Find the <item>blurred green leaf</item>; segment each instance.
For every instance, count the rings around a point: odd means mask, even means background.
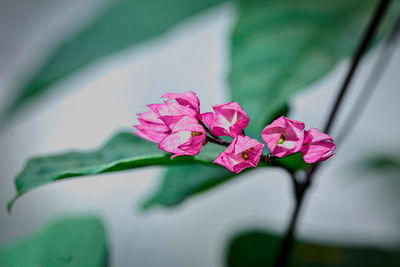
[[[92,217],[86,217],[84,218],[70,218],[62,220],[48,226],[39,233],[21,242],[19,242],[0,251],[0,266],[5,267],[33,267],[37,266],[46,267],[65,267],[69,266],[80,267],[104,267],[108,265],[108,257],[107,244],[104,227],[99,219]]]
[[[169,168],[165,176],[161,185],[151,198],[144,203],[142,207],[145,209],[158,205],[167,206],[174,206],[191,197],[201,192],[205,191],[225,182],[230,180],[238,175],[221,166],[217,167],[190,164],[185,166],[174,166]]]
[[[231,69],[229,80],[233,99],[239,102],[251,118],[250,124],[245,132],[255,138],[260,138],[260,134],[263,128],[277,117],[276,115],[290,99],[292,95],[319,79],[329,71],[342,59],[352,55],[370,16],[378,1],[374,0],[331,0],[325,1],[311,0],[286,0],[282,1],[262,0],[238,0],[239,18],[232,34]]]
[[[43,65],[26,83],[21,89],[15,100],[11,104],[8,108],[7,115],[10,116],[16,111],[28,100],[51,88],[54,83],[87,65],[99,58],[127,47],[141,42],[163,33],[178,23],[194,15],[225,1],[225,0],[119,0],[110,5],[100,16],[82,29],[69,39],[64,41],[49,57]]]
[[[292,95],[320,78],[334,67],[340,60],[352,55],[370,16],[378,0],[332,0],[328,1],[290,0],[281,1],[263,0],[238,0],[239,18],[232,34],[231,69],[229,76],[232,98],[241,104],[251,118],[250,124],[245,133],[252,137],[260,139],[262,129],[269,123],[281,115],[286,115],[289,110],[288,104]],[[167,172],[161,186],[152,198],[145,203],[145,208],[157,204],[168,206],[177,204],[195,194],[205,191],[230,180],[236,176],[222,173],[218,170],[204,166],[192,167],[185,167],[175,167]],[[273,161],[292,171],[297,171],[308,167],[299,153],[289,157]],[[194,182],[188,181],[187,176]]]
[[[239,174],[235,174],[217,164],[218,168],[210,166],[196,164],[189,164],[184,166],[173,166],[169,168],[164,177],[161,184],[157,190],[149,199],[145,201],[142,207],[146,209],[159,205],[168,207],[177,205],[190,198],[200,193],[204,192],[238,177],[238,176],[251,171],[255,168],[250,168],[243,171]],[[301,153],[297,153],[287,157],[274,160],[270,163],[274,166],[279,166],[294,172],[305,168],[310,165],[304,162]],[[272,167],[260,161],[259,167]]]
[[[216,158],[215,149],[212,145],[206,146],[203,152],[196,157],[188,156],[183,156],[175,158],[171,161],[171,155],[159,149],[157,144],[149,142],[131,133],[120,133],[115,136],[106,144],[98,150],[89,152],[69,152],[57,155],[39,157],[30,159],[21,173],[17,176],[16,181],[17,194],[7,207],[11,210],[13,204],[18,197],[30,190],[42,185],[50,183],[57,180],[73,177],[84,176],[109,172],[113,172],[148,166],[159,165],[165,165],[184,164],[196,162],[203,164],[217,165],[211,162]]]
[[[273,160],[272,164],[277,166],[281,166],[290,171],[293,172],[299,171],[305,169],[311,165],[306,163],[303,158],[301,152],[300,152],[287,156],[283,158],[278,158]]]
[[[233,173],[213,162],[225,148],[211,143],[207,144],[197,156],[182,156],[171,159],[171,155],[159,149],[157,144],[145,140],[131,133],[119,133],[99,149],[94,151],[80,152],[73,151],[55,155],[37,157],[29,160],[23,170],[17,175],[16,182],[17,195],[7,204],[10,212],[13,205],[18,198],[25,193],[35,188],[58,180],[104,173],[122,171],[142,167],[160,165],[164,166],[181,165],[188,165],[181,168],[177,167],[170,169],[160,190],[143,206],[148,207],[155,204],[172,205],[179,203],[192,195],[211,188],[234,177]],[[305,164],[301,156],[295,155],[281,159],[274,160],[272,164],[278,166],[284,166],[290,170],[302,169]]]
[[[311,242],[301,241],[296,243],[292,251],[289,266],[338,266],[347,267],[362,266],[364,267],[369,266],[373,267],[378,266],[400,266],[400,250],[392,251],[387,251],[367,246],[352,246],[344,245],[322,244]],[[260,231],[251,231],[235,236],[230,243],[226,253],[226,265],[230,267],[258,267],[273,266],[275,260],[278,254],[280,248],[281,240],[278,236]]]
[[[392,170],[399,170],[400,168],[400,157],[396,154],[378,154],[374,155],[362,160],[360,165],[361,169],[368,171],[377,170],[375,171]]]

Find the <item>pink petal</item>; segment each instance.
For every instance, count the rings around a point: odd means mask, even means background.
[[[197,119],[190,117],[185,116],[176,123],[172,129],[172,133],[168,136],[159,144],[159,148],[164,149],[162,150],[175,154],[172,158],[183,155],[195,155],[200,152],[206,137],[206,133],[203,127],[198,123]],[[193,135],[194,132],[197,135]]]
[[[226,153],[222,152],[217,158],[214,162],[215,163],[219,164],[225,167],[230,170],[230,171],[235,172],[233,167],[234,167],[233,161],[229,159]]]
[[[250,138],[249,136],[239,135],[234,140],[234,153],[241,153],[246,150],[250,149],[259,145],[262,145],[263,148],[265,146],[255,139]]]
[[[164,124],[158,117],[158,116],[154,111],[150,110],[150,111],[138,114],[137,114],[139,121],[143,124]]]
[[[301,150],[305,162],[310,163],[314,163],[318,161],[323,161],[329,158],[335,154],[333,152],[336,147],[333,143],[326,142],[322,142],[322,143],[314,145],[304,145]]]
[[[267,145],[270,150],[272,154],[278,157],[284,157],[299,152],[303,144],[304,136],[303,130],[305,126],[301,121],[291,120],[283,116],[281,116],[269,125],[265,127],[261,134],[262,138]],[[283,143],[279,144],[280,138],[284,138]]]
[[[159,148],[167,152],[174,153],[179,153],[183,151],[177,147],[181,146],[180,145],[188,141],[191,137],[191,132],[187,131],[181,131],[183,132],[179,132],[173,133],[169,135],[159,144]]]
[[[134,132],[134,133],[143,138],[149,140],[149,141],[158,143],[162,141],[170,132],[168,128],[163,128],[163,126],[157,126],[139,125],[135,125],[135,127],[139,130]]]
[[[196,119],[192,117],[184,116],[186,117],[183,117],[176,123],[172,129],[172,132],[185,131],[200,132],[205,133],[205,131],[204,127],[199,124],[197,119]]]
[[[166,101],[165,103],[161,104],[151,104],[147,106],[154,111],[158,116],[168,127],[173,128],[173,127],[181,118],[185,116],[196,117],[197,113],[191,109],[187,107],[181,105],[175,102],[171,101]]]
[[[240,163],[236,165],[233,167],[233,171],[236,173],[240,173],[243,170],[250,167],[257,167],[255,166],[254,166],[248,162],[240,162]]]
[[[190,107],[193,110],[198,114],[200,110],[200,105],[199,100],[197,96],[194,92],[190,91],[183,93],[168,93],[163,95],[162,98],[165,98],[174,99],[181,105]]]
[[[220,123],[219,120],[218,115],[214,113],[208,112],[209,113],[204,113],[199,115],[199,119],[210,128],[214,135],[215,134],[217,136],[223,136],[230,135],[227,129],[220,126],[219,127]]]
[[[138,118],[141,123],[141,124],[133,126],[136,127],[138,131],[135,132],[137,135],[149,141],[158,143],[160,142],[171,132],[169,128],[165,125],[163,121],[159,120],[157,116],[154,111],[149,111],[144,113],[138,114]]]
[[[313,163],[326,160],[334,155],[334,151],[336,148],[332,138],[328,135],[319,131],[318,129],[313,128],[305,132],[305,136],[303,145],[301,149],[305,162],[309,163]]]
[[[227,149],[219,155],[219,156],[214,162],[226,167],[233,172],[238,173],[244,169],[250,167],[256,167],[260,159],[261,153],[262,155],[264,145],[256,140],[251,138],[247,136],[240,135],[235,137],[233,141]]]
[[[203,145],[203,143],[205,139],[205,132],[204,134],[192,138],[188,141],[179,146],[178,148],[186,152],[187,155],[195,155],[199,154]]]
[[[147,133],[139,131],[132,132],[140,137],[152,142],[158,143],[162,141],[165,136],[164,137],[160,135],[154,135],[150,133]]]
[[[215,135],[220,136],[224,136],[228,135],[234,137],[242,134],[244,128],[246,128],[249,122],[249,117],[240,106],[237,102],[230,102],[225,104],[215,105],[213,107],[215,113],[208,113],[200,114],[200,120],[204,122],[211,130]]]
[[[316,128],[312,128],[305,132],[304,143],[311,143],[321,141],[332,141],[333,143],[333,138],[327,134],[321,132],[317,129]]]

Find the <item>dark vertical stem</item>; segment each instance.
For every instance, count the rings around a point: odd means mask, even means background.
[[[345,78],[330,114],[324,129],[324,132],[328,133],[336,117],[339,108],[350,83],[359,65],[359,63],[374,35],[391,0],[381,0],[372,17],[363,36],[352,60],[351,66]],[[303,182],[298,182],[293,174],[292,177],[295,193],[296,201],[294,210],[292,214],[288,228],[284,237],[280,251],[274,266],[281,267],[287,266],[289,260],[289,256],[293,242],[297,221],[304,201],[304,197],[308,189],[312,183],[313,177],[321,164],[315,164],[307,171],[305,181]]]
[[[292,245],[294,238],[295,228],[298,218],[298,216],[302,207],[303,200],[308,186],[304,186],[303,184],[296,181],[296,180],[293,174],[292,177],[294,190],[294,194],[296,198],[294,210],[293,209],[288,227],[281,245],[280,252],[276,261],[275,264],[276,267],[287,266]]]
[[[338,109],[339,109],[343,98],[346,92],[358,66],[362,57],[366,51],[370,42],[373,38],[374,34],[375,33],[384,14],[388,7],[391,0],[381,0],[366,30],[354,56],[352,61],[351,66],[342,84],[341,88],[326,124],[324,128],[324,132],[329,133],[331,129],[333,123],[336,117]]]
[[[345,121],[341,127],[340,127],[335,139],[335,143],[338,144],[342,142],[345,137],[349,134],[350,130],[354,127],[357,122],[358,117],[360,116],[368,101],[386,69],[395,50],[396,44],[399,40],[400,24],[400,14],[399,14],[395,23],[389,35],[389,36],[385,42],[384,46],[380,52],[378,60],[376,62],[365,83],[364,83],[362,91],[355,102]]]

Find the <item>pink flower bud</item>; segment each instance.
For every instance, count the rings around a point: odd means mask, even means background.
[[[215,113],[211,113],[211,112],[200,114],[200,120],[206,124],[216,136],[224,136],[228,135],[234,137],[242,134],[244,128],[246,128],[249,122],[249,118],[247,114],[241,107],[237,102],[230,102],[225,104],[215,105],[213,107]]]
[[[305,162],[310,163],[314,163],[318,161],[324,161],[334,155],[333,151],[336,149],[333,139],[328,135],[319,131],[318,129],[312,128],[305,132],[303,144],[301,148],[301,151],[303,155]]]
[[[284,157],[297,152],[301,149],[303,143],[304,135],[303,130],[305,126],[301,121],[291,120],[283,116],[281,116],[269,125],[265,127],[261,134],[262,138],[267,145],[270,150],[272,154],[278,157]]]
[[[157,114],[153,111],[149,111],[144,113],[138,114],[138,118],[141,123],[140,125],[135,125],[138,131],[134,132],[139,136],[149,141],[157,143],[161,142],[164,138],[170,134],[171,130],[166,126],[164,122],[158,118]]]
[[[219,164],[225,167],[231,171],[237,173],[241,172],[244,169],[250,167],[256,167],[260,159],[261,153],[262,155],[264,145],[258,141],[247,136],[240,135],[235,137],[233,141],[225,151],[221,153],[218,157],[214,162]]]
[[[170,100],[174,99],[181,105],[189,108],[193,110],[198,115],[200,111],[200,105],[199,100],[197,96],[194,92],[190,91],[183,93],[168,93],[163,95],[162,98],[169,98]]]
[[[172,101],[167,101],[161,104],[152,104],[148,105],[149,108],[157,114],[158,118],[164,122],[171,130],[177,122],[185,116],[193,117],[197,117],[197,113],[192,109],[186,106],[183,106],[176,102]]]
[[[181,94],[170,93],[163,96],[165,98],[169,98],[170,100],[160,104],[151,104],[147,106],[152,110],[138,115],[141,124],[134,126],[139,130],[134,133],[143,138],[153,142],[160,143],[163,139],[169,135],[177,122],[186,116],[197,118],[199,114],[199,100],[194,92],[189,91]],[[174,99],[177,101],[172,101]]]
[[[175,156],[187,155],[194,155],[198,154],[201,150],[204,141],[206,137],[206,133],[203,127],[198,122],[196,118],[186,116],[181,119],[176,123],[175,123],[173,128],[171,134],[166,137],[160,142],[159,146],[162,150],[176,154],[171,157],[172,160]]]

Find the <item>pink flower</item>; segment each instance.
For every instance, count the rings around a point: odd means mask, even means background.
[[[333,151],[336,149],[333,139],[328,135],[319,131],[318,129],[312,128],[305,132],[304,141],[301,150],[305,162],[310,163],[314,163],[318,161],[324,161],[334,155]]]
[[[160,104],[151,104],[147,106],[151,109],[151,111],[139,114],[138,113],[139,120],[141,124],[134,126],[139,130],[134,133],[143,138],[153,142],[160,143],[163,139],[169,135],[177,122],[186,116],[197,118],[199,114],[199,100],[194,92],[189,91],[181,94],[173,93],[164,94],[163,98],[167,98],[171,99]]]
[[[203,127],[198,122],[196,118],[186,116],[179,120],[174,126],[171,133],[160,142],[159,146],[162,150],[176,154],[171,157],[172,160],[175,156],[187,155],[195,155],[199,153],[201,149],[206,137],[206,133]]]
[[[181,119],[186,116],[191,117],[196,117],[197,113],[192,109],[186,106],[180,105],[179,103],[172,101],[165,101],[164,103],[160,104],[151,104],[147,106],[156,114],[159,119],[165,123],[165,125],[172,129],[177,122]]]
[[[141,124],[139,125],[135,125],[138,131],[134,132],[134,133],[143,138],[152,142],[158,143],[162,141],[165,137],[169,135],[171,131],[167,125],[163,121],[158,118],[157,114],[153,111],[149,111],[144,113],[138,114],[138,118]]]
[[[190,91],[183,93],[168,93],[163,95],[162,98],[165,98],[174,99],[181,105],[189,108],[193,110],[198,115],[200,111],[200,105],[199,100],[197,96],[194,92]]]
[[[272,122],[270,125],[266,126],[262,132],[262,138],[267,145],[270,150],[272,154],[278,157],[284,157],[297,152],[301,149],[303,143],[304,135],[303,130],[305,126],[301,121],[291,120],[281,115],[281,117]]]
[[[238,173],[244,169],[250,167],[256,167],[260,159],[261,153],[262,155],[264,145],[258,141],[247,136],[240,135],[235,137],[233,141],[225,151],[221,153],[218,157],[214,162],[226,167],[228,169],[233,172]]]
[[[213,107],[215,113],[211,113],[211,112],[200,114],[200,120],[210,127],[212,133],[218,136],[223,136],[227,135],[235,137],[242,134],[244,128],[246,128],[249,122],[249,118],[247,114],[241,107],[237,102],[230,102],[225,104],[215,105]]]

